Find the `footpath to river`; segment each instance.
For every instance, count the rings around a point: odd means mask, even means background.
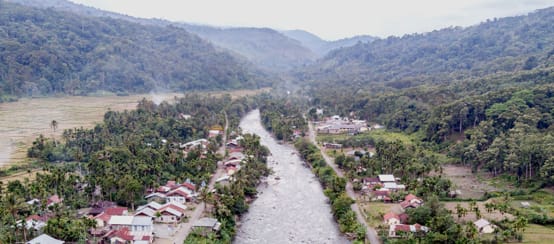
[[[265,243],[348,243],[350,242],[340,233],[332,215],[330,206],[319,182],[310,170],[304,166],[304,162],[300,159],[296,151],[292,146],[279,144],[261,124],[259,110],[254,110],[245,116],[241,121],[240,126],[244,133],[252,133],[260,136],[262,144],[270,149],[272,155],[268,159],[268,165],[275,173],[268,177],[267,184],[262,184],[259,188],[259,197],[250,205],[249,212],[243,216],[235,240],[236,244]]]

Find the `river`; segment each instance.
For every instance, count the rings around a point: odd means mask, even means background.
[[[317,179],[309,169],[304,166],[293,146],[280,144],[261,126],[259,110],[254,110],[245,116],[240,123],[243,133],[252,133],[260,136],[262,144],[270,149],[272,155],[268,159],[268,164],[275,173],[268,177],[268,184],[263,184],[258,188],[259,192],[258,198],[250,205],[249,212],[244,215],[241,221],[241,225],[235,239],[236,244],[266,243],[349,243],[348,239],[341,235],[332,215],[330,206],[327,202],[327,197],[323,194],[323,190]]]

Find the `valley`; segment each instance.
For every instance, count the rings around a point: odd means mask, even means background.
[[[163,2],[153,7],[149,1],[113,2],[98,5],[100,0],[0,0],[0,243],[177,243],[372,243],[549,243],[554,236],[554,4],[523,0],[517,6],[495,2],[453,2],[449,11],[439,4],[424,9],[427,24],[418,16],[427,2],[405,3],[415,13],[372,3],[320,3],[316,8],[310,4],[267,1],[263,4],[223,3],[218,11],[202,2]],[[480,16],[477,12],[505,11],[501,16]],[[213,22],[203,17],[218,17],[225,22]]]

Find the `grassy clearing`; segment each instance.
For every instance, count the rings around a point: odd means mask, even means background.
[[[170,101],[183,94],[169,93],[155,94],[151,93],[126,96],[121,96],[98,94],[103,96],[78,96],[35,98],[25,98],[16,102],[6,103],[0,103],[0,148],[0,168],[5,168],[11,165],[18,165],[29,162],[26,156],[27,150],[36,137],[42,134],[48,137],[59,137],[65,129],[80,127],[89,128],[102,121],[104,113],[109,110],[118,111],[135,109],[138,101],[144,98],[158,102],[165,100]],[[225,94],[229,94],[234,97],[258,94],[269,89],[260,89],[258,90],[247,90],[212,92],[202,93],[217,96]],[[54,119],[58,122],[58,127],[55,131],[49,126]]]
[[[365,203],[358,202],[360,207],[366,216],[366,220],[367,224],[373,227],[379,227],[385,224],[383,222],[383,215],[389,212],[394,212],[400,215],[401,211],[399,204],[393,204],[378,202],[363,202]]]
[[[454,219],[460,222],[467,222],[471,221],[472,222],[477,220],[476,216],[474,212],[470,212],[465,216],[459,219],[456,213],[456,208],[457,204],[459,204],[466,209],[469,209],[469,202],[445,202],[444,205],[446,209],[452,211],[452,215]],[[514,216],[508,213],[501,214],[499,211],[495,211],[487,212],[485,206],[485,200],[480,202],[476,202],[481,214],[482,218],[489,220],[494,220],[499,221],[504,219],[508,219],[510,220],[514,219]]]
[[[523,235],[523,239],[522,243],[544,244],[549,244],[553,242],[554,238],[554,229],[552,228],[534,224],[530,224],[526,229]]]
[[[18,180],[22,182],[24,182],[26,178],[30,180],[34,180],[35,179],[37,174],[39,173],[43,174],[45,172],[40,169],[36,169],[29,172],[20,172],[4,177],[0,178],[0,182],[2,182],[4,186],[7,186],[8,182]]]
[[[380,129],[381,130],[374,130],[358,134],[353,136],[346,134],[318,134],[317,140],[323,142],[328,142],[345,140],[350,139],[367,139],[371,138],[375,141],[385,140],[383,141],[394,141],[399,140],[407,144],[413,144],[415,140],[415,136],[404,134],[405,133],[392,132]]]
[[[520,211],[525,215],[546,215],[551,218],[554,218],[554,195],[547,189],[542,189],[531,194],[522,196],[515,196],[514,198],[515,200],[511,202],[511,206]],[[520,202],[529,202],[530,206],[529,208],[523,208]]]

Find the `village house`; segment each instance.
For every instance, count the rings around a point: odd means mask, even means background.
[[[37,237],[25,243],[28,244],[64,244],[65,242],[61,240],[56,239],[46,234],[42,234]]]
[[[240,160],[240,161],[244,159],[245,159],[245,155],[241,152],[233,152],[231,153],[230,153],[227,159],[228,161],[233,160]]]
[[[380,181],[379,178],[373,177],[367,177],[362,179],[362,183],[366,186],[370,187],[371,189],[374,186],[380,185]]]
[[[384,189],[391,191],[401,191],[406,189],[405,185],[399,184],[396,183],[397,179],[391,174],[381,174],[383,175],[378,175],[379,180],[382,187]]]
[[[210,142],[206,139],[200,139],[193,141],[182,144],[178,144],[180,148],[185,150],[188,151],[199,147],[203,149],[207,149],[206,148],[209,143]]]
[[[185,215],[186,206],[178,203],[167,203],[163,205],[158,204],[154,202],[151,202],[146,205],[139,207],[136,211],[135,216],[144,216],[152,218],[157,223],[176,223],[180,222]]]
[[[412,194],[407,194],[409,195],[405,196],[405,200],[404,201],[400,203],[400,205],[403,209],[412,208],[417,208],[423,205],[423,200],[420,198],[419,198]]]
[[[474,224],[479,232],[480,233],[485,234],[489,234],[494,232],[495,228],[495,226],[491,224],[488,220],[482,218],[474,222]]]
[[[94,216],[98,215],[104,212],[105,212],[106,209],[112,207],[117,207],[117,205],[115,202],[107,201],[99,201],[91,204],[90,205],[91,209],[89,210],[88,214]]]
[[[182,204],[189,202],[195,199],[197,195],[195,191],[196,187],[195,185],[189,182],[185,182],[181,184],[179,184],[174,181],[167,181],[166,185],[158,187],[155,191],[149,190],[150,194],[146,195],[144,198],[151,202],[153,201],[161,203],[172,202],[176,202]]]
[[[129,229],[130,228],[123,228],[116,230],[112,230],[105,234],[102,238],[104,241],[105,239],[104,243],[117,244],[123,243],[136,244],[148,244],[153,242],[153,236],[151,235],[136,235],[132,233]]]
[[[342,144],[332,143],[330,143],[324,142],[323,145],[326,149],[340,149],[342,148]]]
[[[211,232],[215,232],[219,231],[221,225],[222,224],[216,220],[218,219],[210,218],[205,218],[207,217],[197,220],[193,225],[193,229],[195,230],[199,230],[202,235],[206,235]]]
[[[393,212],[389,212],[383,216],[384,222],[386,224],[390,226],[390,225],[394,225],[403,224],[407,223],[408,217],[407,213],[397,214]]]
[[[419,232],[426,233],[430,230],[426,227],[416,223],[417,224],[411,225],[402,224],[390,225],[389,228],[389,237],[393,238],[397,237],[401,237],[404,233],[417,233]]]
[[[153,236],[153,221],[151,217],[141,216],[111,216],[111,217],[108,223],[110,231],[108,234],[114,230],[128,229],[130,235],[134,236],[134,240],[142,240],[144,236],[148,237],[151,240]]]
[[[392,202],[392,198],[390,198],[390,192],[387,190],[376,190],[371,192],[371,200],[374,201],[382,201],[386,203],[388,203]]]
[[[367,131],[368,129],[367,124],[365,120],[350,120],[347,118],[342,118],[337,115],[335,115],[319,123],[315,130],[319,133],[326,134],[341,134],[346,133],[355,134],[361,132]]]
[[[400,217],[396,214],[392,212],[388,212],[390,213],[385,214],[383,218],[384,218],[384,223],[388,225],[396,225],[400,224]]]
[[[26,230],[27,229],[31,229],[40,230],[46,226],[49,218],[51,217],[50,215],[46,215],[46,214],[41,216],[34,214],[36,215],[32,215],[26,218],[25,223]]]

